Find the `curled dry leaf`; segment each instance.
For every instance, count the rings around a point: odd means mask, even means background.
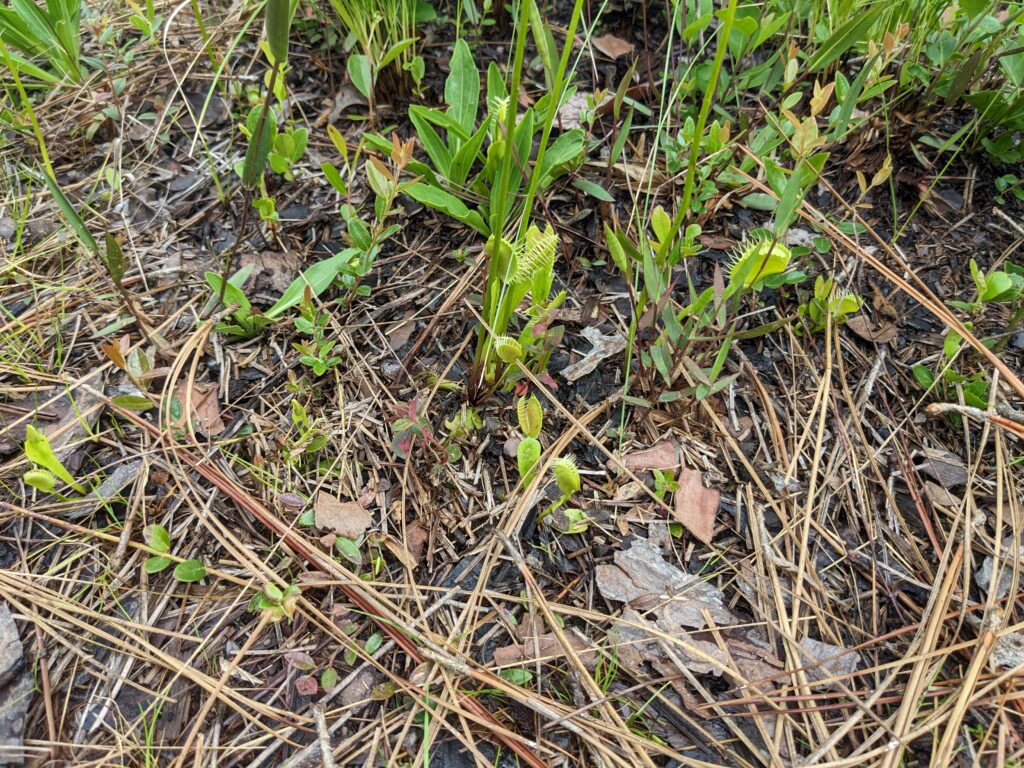
[[[683,467],[678,479],[679,487],[676,491],[672,516],[704,544],[710,544],[713,533],[715,516],[719,507],[720,493],[719,489],[708,488],[704,486],[701,472]]]
[[[862,313],[848,318],[845,323],[852,331],[863,339],[870,342],[880,344],[889,342],[896,338],[898,331],[897,327],[891,322],[883,321],[877,324],[873,322]]]
[[[339,536],[354,540],[359,538],[372,523],[372,517],[356,502],[342,502],[325,491],[320,491],[315,499],[314,510],[315,514],[314,521],[317,528],[329,531]]]
[[[587,327],[582,330],[582,336],[592,344],[592,349],[587,352],[582,359],[565,367],[561,373],[569,381],[575,381],[594,371],[603,360],[624,350],[626,346],[626,340],[622,335],[615,333],[605,336],[595,327]]]

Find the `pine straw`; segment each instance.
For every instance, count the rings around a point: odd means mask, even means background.
[[[478,269],[445,258],[465,234],[450,240],[422,215],[378,265],[387,280],[331,323],[344,364],[305,389],[285,326],[242,344],[227,344],[203,316],[202,260],[183,269],[175,254],[204,248],[195,224],[205,217],[230,230],[232,220],[202,196],[188,216],[121,224],[134,265],[128,285],[167,343],[155,388],[165,398],[200,381],[215,381],[227,429],[215,440],[123,411],[109,397],[125,379],[99,350],[103,329],[125,314],[87,257],[68,245],[62,229],[38,238],[8,264],[17,284],[3,298],[30,307],[3,324],[0,385],[7,400],[55,385],[92,402],[93,432],[78,438],[79,480],[100,481],[118,467],[141,463],[118,503],[103,507],[38,495],[20,482],[27,462],[14,452],[0,466],[5,498],[0,594],[15,614],[38,681],[24,734],[35,764],[217,766],[327,766],[319,745],[330,742],[336,765],[492,765],[515,749],[539,766],[789,765],[1007,764],[1021,754],[1016,670],[991,663],[997,641],[1022,628],[1013,603],[977,588],[973,573],[1003,540],[1021,538],[1019,441],[992,425],[926,419],[900,352],[866,345],[833,327],[821,341],[782,330],[763,341],[769,368],[737,355],[735,391],[723,402],[683,403],[634,413],[625,445],[610,436],[622,404],[616,395],[596,406],[531,381],[549,399],[546,462],[567,451],[584,457],[585,501],[595,520],[583,537],[553,537],[534,526],[542,475],[524,490],[499,451],[488,450],[514,434],[504,399],[487,405],[488,435],[465,443],[462,460],[439,467],[428,445],[405,461],[394,456],[390,423],[413,396],[438,430],[461,401],[440,388],[467,367]],[[593,572],[632,536],[653,536],[668,511],[646,495],[626,506],[610,503],[618,480],[602,463],[666,438],[678,440],[688,460],[726,493],[712,547],[674,539],[667,558],[721,588],[731,608],[774,649],[783,666],[770,678],[746,679],[736,663],[720,665],[717,676],[694,674],[682,660],[703,653],[686,636],[655,634],[653,642],[680,664],[671,677],[621,662],[614,631],[622,606],[602,599]],[[357,578],[281,500],[285,492],[313,499],[321,489],[347,499],[368,498],[380,532],[401,543],[428,532],[419,567],[410,570],[392,556],[376,579]],[[37,108],[71,195],[80,198],[94,181],[95,148],[59,144],[69,126],[86,124],[96,107],[86,90],[53,96]],[[179,14],[173,27],[181,48],[149,51],[130,72],[130,87],[154,93],[191,68],[206,78],[195,30]],[[912,460],[913,450],[942,447],[964,456],[969,476],[958,506],[930,501]],[[196,586],[145,573],[144,526],[159,523],[171,531],[174,561],[198,558],[209,576]],[[509,682],[491,660],[494,649],[517,643],[522,626],[553,635],[555,646],[511,666],[533,673],[522,687]],[[266,584],[304,588],[294,620],[271,624],[247,607]],[[301,651],[341,674],[334,690],[299,696],[288,651]],[[806,637],[859,652],[861,666],[833,677],[801,649]],[[328,443],[314,456],[304,454],[289,416],[293,399],[302,403]],[[201,135],[223,177],[241,151],[229,125]],[[156,147],[139,143],[115,160],[138,179],[157,165]],[[837,272],[877,260],[863,245],[833,233],[842,247]],[[400,355],[390,349],[389,335],[404,319],[417,327]],[[311,259],[303,232],[286,229],[277,244]],[[740,411],[753,417],[753,436],[741,446],[733,428]],[[51,204],[34,193],[29,216],[56,222]],[[243,21],[235,14],[215,29],[230,40]],[[24,204],[26,189],[8,185],[5,205]],[[306,178],[295,195],[318,201],[316,182]],[[713,627],[709,634],[730,659],[730,639]],[[128,326],[133,348],[155,348]],[[384,639],[371,654],[364,647],[375,631]],[[597,664],[580,653],[581,641],[596,650]],[[238,384],[241,373],[255,370],[265,377]],[[919,299],[946,320],[932,296]],[[459,763],[450,743],[469,750]],[[1011,394],[997,383],[997,402]]]

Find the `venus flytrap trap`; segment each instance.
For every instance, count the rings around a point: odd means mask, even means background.
[[[543,450],[538,439],[543,426],[543,409],[535,394],[527,397],[521,397],[517,403],[517,415],[519,427],[524,436],[517,447],[517,466],[521,480],[521,484],[525,487],[533,480],[536,466]]]
[[[76,481],[54,452],[47,437],[30,424],[26,428],[26,437],[24,445],[25,456],[35,467],[23,476],[26,484],[46,493],[54,493],[57,478],[77,493],[85,495],[86,489]]]
[[[825,278],[819,275],[815,280],[812,296],[808,302],[798,308],[798,314],[806,318],[807,324],[811,333],[818,333],[824,330],[830,319],[833,325],[843,324],[848,316],[861,310],[862,302],[860,298],[846,290],[837,288],[832,277]]]

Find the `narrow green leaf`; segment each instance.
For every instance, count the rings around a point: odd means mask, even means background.
[[[288,42],[292,17],[292,0],[266,0],[266,32],[268,44],[277,66],[283,69],[287,62],[288,54]]]
[[[56,182],[48,173],[44,172],[43,179],[57,203],[63,215],[81,243],[97,256],[102,256],[98,245],[74,207],[66,197]]]

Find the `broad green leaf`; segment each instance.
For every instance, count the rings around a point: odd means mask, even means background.
[[[931,369],[924,365],[920,364],[913,366],[912,371],[915,378],[920,386],[926,389],[930,389],[935,382],[935,376]]]
[[[481,79],[468,44],[461,38],[456,42],[450,64],[450,73],[445,84],[445,101],[449,106],[448,113],[463,130],[467,136],[472,134],[475,125],[481,86]]]
[[[325,162],[321,164],[321,169],[325,177],[331,185],[339,194],[343,196],[347,195],[347,187],[337,168],[331,162]]]
[[[174,570],[174,575],[177,580],[184,583],[193,583],[202,580],[206,575],[206,569],[198,560],[190,559],[178,563]]]
[[[814,72],[827,67],[847,51],[865,40],[869,31],[882,11],[886,9],[885,4],[877,3],[866,7],[861,13],[856,13],[836,30],[809,59],[806,66],[808,71]]]
[[[406,50],[416,42],[416,38],[407,38],[395,43],[385,54],[381,59],[377,66],[378,71],[382,71],[386,67],[399,56],[402,52]]]
[[[383,636],[378,632],[374,632],[367,640],[364,646],[364,649],[367,654],[371,655],[377,652],[383,644]]]
[[[111,398],[111,402],[115,405],[130,411],[144,412],[153,408],[155,404],[148,398],[141,395],[120,395]]]
[[[474,211],[470,211],[464,203],[458,198],[444,190],[420,182],[416,182],[405,189],[406,193],[418,201],[424,204],[441,211],[461,222],[469,225],[482,234],[487,235],[487,228],[479,214]]]
[[[373,75],[369,60],[365,54],[353,54],[348,57],[346,65],[346,69],[353,84],[360,93],[368,99],[372,99],[373,83]]]
[[[105,254],[104,261],[111,278],[115,284],[120,285],[123,279],[125,273],[126,265],[122,248],[118,240],[111,233],[105,233]]]
[[[350,562],[356,565],[362,564],[363,557],[358,545],[353,540],[339,536],[335,542],[335,546],[344,557]]]
[[[615,202],[615,197],[599,184],[584,178],[576,178],[571,184],[584,193],[600,201],[612,203]]]
[[[169,557],[159,555],[147,558],[144,563],[144,568],[147,574],[154,574],[162,571],[171,565],[172,561]]]
[[[431,124],[429,117],[430,109],[414,104],[408,111],[408,116],[416,131],[418,139],[437,171],[447,178],[449,178],[454,155]]]
[[[164,526],[157,524],[152,524],[145,527],[143,534],[145,540],[152,549],[160,553],[166,553],[170,551],[171,541],[170,535],[168,531]]]
[[[484,141],[490,128],[491,116],[487,115],[476,132],[470,139],[462,144],[456,153],[447,176],[452,185],[463,186],[474,162],[478,157]]]

